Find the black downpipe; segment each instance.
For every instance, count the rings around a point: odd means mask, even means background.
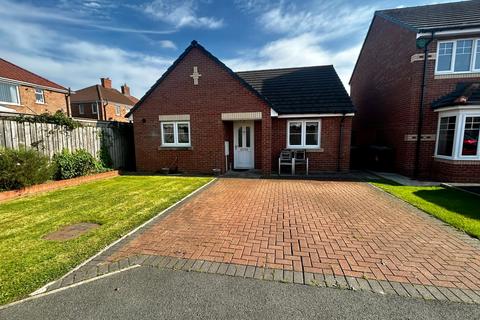
[[[421,139],[423,123],[424,113],[424,101],[426,89],[426,78],[428,58],[428,45],[432,42],[434,37],[434,33],[432,33],[431,38],[425,43],[424,48],[424,56],[423,71],[421,88],[419,109],[418,120],[417,136],[415,153],[414,172],[414,177],[418,179],[419,171],[420,159],[421,143]]]
[[[342,139],[343,141],[343,124],[346,116],[343,114],[340,124],[339,131],[338,153],[337,162],[337,172],[340,172],[341,162],[342,158],[343,146]]]

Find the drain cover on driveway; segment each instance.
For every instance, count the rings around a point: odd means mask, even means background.
[[[76,223],[78,224],[69,225],[62,228],[54,232],[48,234],[43,237],[43,239],[50,240],[60,241],[64,241],[76,238],[86,233],[91,230],[99,227],[101,225],[94,223]]]

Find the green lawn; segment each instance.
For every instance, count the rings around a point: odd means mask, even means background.
[[[25,296],[47,283],[59,277],[78,264],[132,229],[211,180],[210,178],[146,176],[123,176],[95,182],[7,202],[0,203],[0,305]],[[81,222],[94,222],[102,225],[77,239],[60,242],[42,240],[43,236],[64,226]]]
[[[475,237],[480,238],[480,197],[466,192],[440,186],[436,187],[424,187],[402,186],[389,181],[383,180],[379,182],[372,182],[372,184],[401,199],[436,217],[457,228]]]

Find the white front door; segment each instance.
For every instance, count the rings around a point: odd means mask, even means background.
[[[254,169],[254,121],[235,121],[234,124],[234,169]]]

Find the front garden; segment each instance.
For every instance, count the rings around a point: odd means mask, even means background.
[[[78,264],[118,238],[211,180],[208,178],[149,176],[123,176],[105,180],[87,183],[82,185],[6,202],[0,204],[0,305],[23,297],[49,282],[56,279]],[[59,230],[63,227],[73,225],[78,223],[96,223],[100,226],[74,239],[59,241],[43,239],[45,236]]]

